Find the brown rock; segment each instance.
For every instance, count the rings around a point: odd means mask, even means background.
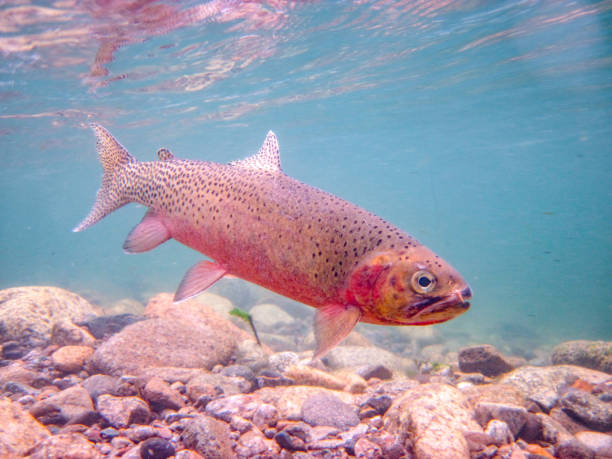
[[[477,403],[481,402],[510,404],[520,406],[525,406],[526,402],[522,392],[514,386],[509,384],[499,384],[493,383],[491,384],[475,385],[462,389],[462,393],[466,396],[470,404],[475,407]]]
[[[50,435],[49,431],[24,410],[19,403],[13,402],[9,399],[5,398],[0,400],[0,452],[3,457],[17,457],[24,456],[34,445],[48,437]]]
[[[72,386],[32,405],[29,412],[40,421],[45,424],[55,424],[59,425],[68,424],[81,424],[90,425],[98,419],[98,415],[94,409],[93,403],[86,389],[80,386]]]
[[[154,377],[149,380],[143,389],[143,396],[151,405],[157,409],[169,408],[175,410],[177,410],[185,406],[184,402],[179,392],[171,388],[170,385],[160,378]]]
[[[103,457],[92,443],[83,435],[79,433],[61,433],[47,438],[38,444],[31,452],[30,459],[64,458],[71,459],[95,459]]]
[[[193,418],[185,419],[183,423],[183,430],[181,435],[181,439],[187,448],[194,449],[208,459],[224,459],[234,457],[231,446],[230,431],[226,424],[211,417],[206,415],[198,415]]]
[[[94,367],[104,373],[114,375],[137,374],[148,368],[169,366],[189,368],[203,368],[211,369],[214,365],[227,363],[236,345],[237,334],[225,334],[222,327],[213,327],[199,323],[167,318],[146,320],[129,325],[113,336],[96,350],[91,360]]]
[[[508,361],[494,346],[485,344],[485,345],[472,346],[463,348],[459,350],[458,361],[460,370],[468,373],[475,372],[479,372],[486,376],[493,377],[512,370],[513,366]]]
[[[117,397],[110,395],[100,395],[97,400],[97,408],[101,416],[112,426],[118,428],[124,428],[133,423],[138,423],[142,424],[147,422],[150,417],[150,411],[147,403],[138,397],[133,396],[125,397]]]
[[[82,370],[87,359],[93,354],[94,350],[92,347],[86,346],[69,345],[58,348],[51,356],[52,363],[58,370],[69,373],[76,373]]]
[[[96,314],[96,310],[88,301],[76,294],[57,287],[33,286],[29,287],[18,287],[0,290],[0,343],[7,341],[15,341],[28,346],[45,343],[51,338],[51,331],[55,323],[65,320],[75,322],[80,321],[89,315]]]
[[[68,320],[62,320],[54,323],[51,333],[51,343],[55,344],[59,346],[78,345],[94,347],[95,343],[95,339],[85,327],[78,326]]]
[[[422,385],[406,392],[394,401],[384,417],[385,429],[393,435],[399,436],[400,442],[404,443],[411,437],[414,442],[414,451],[417,457],[445,459],[457,459],[470,457],[468,444],[463,435],[464,431],[482,431],[481,427],[473,420],[473,413],[467,401],[461,392],[449,385],[432,383]]]

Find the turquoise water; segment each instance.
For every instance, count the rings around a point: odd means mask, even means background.
[[[465,315],[437,327],[468,342],[552,344],[569,339],[612,339],[612,2],[551,2],[405,1],[275,2],[64,2],[29,5],[8,1],[0,5],[0,206],[0,287],[43,284],[62,286],[107,304],[125,297],[144,301],[156,291],[174,291],[186,270],[201,256],[172,241],[147,254],[126,256],[120,248],[126,235],[144,213],[137,205],[126,206],[84,233],[69,231],[90,211],[101,174],[89,121],[105,125],[137,159],[152,160],[163,145],[182,157],[226,162],[255,153],[269,128],[279,137],[283,167],[288,174],[359,204],[404,228],[458,268],[475,291],[471,309]],[[224,280],[219,288],[225,292],[247,288],[239,282]]]

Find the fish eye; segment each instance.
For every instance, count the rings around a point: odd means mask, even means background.
[[[413,274],[411,280],[411,284],[414,290],[418,293],[427,293],[433,290],[436,283],[436,279],[434,275],[429,272],[424,270],[420,270]]]

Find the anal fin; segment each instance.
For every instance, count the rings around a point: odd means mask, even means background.
[[[164,224],[160,216],[152,210],[149,210],[138,225],[129,233],[124,243],[123,248],[126,253],[137,253],[149,251],[170,239],[171,237],[170,233]]]
[[[320,358],[345,338],[353,329],[361,317],[361,312],[357,307],[349,305],[350,306],[331,304],[318,309],[315,315],[314,324],[314,330],[316,342],[316,348],[313,359]]]
[[[190,268],[185,275],[174,296],[174,302],[179,302],[190,298],[197,295],[205,290],[221,278],[227,273],[226,269],[215,263],[210,261],[202,261]]]

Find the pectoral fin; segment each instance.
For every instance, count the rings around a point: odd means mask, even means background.
[[[227,273],[227,270],[219,265],[210,261],[203,261],[198,263],[188,270],[177,290],[174,297],[174,302],[179,302],[190,298],[204,291]]]
[[[316,342],[316,348],[313,359],[320,358],[346,337],[356,325],[359,320],[361,315],[360,311],[357,307],[332,304],[318,309],[315,315],[314,324],[314,330]]]
[[[149,251],[171,238],[170,233],[159,216],[154,211],[149,210],[138,225],[129,233],[124,243],[123,248],[126,253],[137,253]]]

